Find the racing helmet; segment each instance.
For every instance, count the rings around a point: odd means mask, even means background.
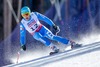
[[[26,6],[22,8],[21,11],[21,15],[28,13],[29,13],[30,16],[31,11],[29,7]]]

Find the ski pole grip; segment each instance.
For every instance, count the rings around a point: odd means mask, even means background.
[[[58,27],[57,25],[58,29],[56,33],[56,36],[60,31],[59,25]]]

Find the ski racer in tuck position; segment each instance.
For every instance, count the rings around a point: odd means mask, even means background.
[[[32,11],[28,8],[30,7],[24,6],[21,10],[21,14],[23,18],[22,19],[20,25],[20,36],[21,50],[22,48],[25,52],[26,48],[26,44],[25,46],[26,42],[26,29],[33,37],[33,38],[41,42],[46,46],[50,47],[50,48],[54,51],[50,53],[52,54],[53,53],[58,53],[59,51],[59,49],[55,46],[57,45],[55,45],[49,41],[49,39],[57,41],[62,43],[66,45],[69,44],[70,44],[72,48],[76,47],[77,45],[79,48],[80,44],[76,44],[76,43],[62,37],[55,35],[47,28],[42,24],[41,24],[39,20],[41,20],[45,22],[50,25],[50,26],[54,28],[54,30],[58,31],[57,30],[60,28],[54,24],[52,20],[51,20],[45,16],[37,12],[30,12]]]

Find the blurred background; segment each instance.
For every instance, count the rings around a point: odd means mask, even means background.
[[[89,35],[92,33],[99,34],[100,32],[100,0],[0,0],[0,60],[1,58],[0,63],[1,66],[5,65],[10,64],[12,63],[10,58],[15,55],[20,48],[19,37],[19,26],[21,18],[22,18],[20,14],[20,10],[23,6],[27,6],[30,7],[31,11],[35,12],[36,11],[41,13],[50,18],[55,24],[59,26],[61,30],[59,34],[57,35],[64,37],[65,37],[72,40],[79,40],[86,35],[88,36]],[[38,49],[42,47],[42,50],[44,47],[42,43],[41,43],[35,42],[35,41],[36,40],[32,39],[31,35],[27,33],[27,43],[26,45],[27,45],[28,49],[33,49],[38,48]],[[48,25],[41,21],[41,23],[42,23],[46,26],[55,34],[55,31]],[[36,44],[41,44],[42,46],[37,47]],[[32,47],[30,47],[28,44],[31,44]],[[36,45],[33,45],[34,43],[34,41]]]

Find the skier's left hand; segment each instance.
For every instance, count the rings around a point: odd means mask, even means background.
[[[60,29],[59,26],[55,25],[53,25],[53,28],[57,31],[61,30]]]
[[[22,45],[24,46],[21,46],[21,49],[25,51],[26,51],[26,45]]]

